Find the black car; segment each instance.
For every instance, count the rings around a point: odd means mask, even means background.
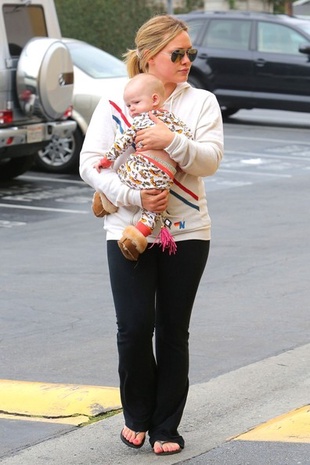
[[[221,107],[223,116],[229,116],[241,109],[261,108],[303,112],[310,112],[310,21],[285,15],[279,15],[242,11],[224,11],[220,12],[196,12],[177,16],[188,24],[193,46],[198,49],[198,54],[190,72],[189,81],[194,87],[203,88],[209,90],[215,94]]]

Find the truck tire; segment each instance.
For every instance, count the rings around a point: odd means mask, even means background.
[[[71,173],[78,170],[79,162],[79,157],[82,146],[84,140],[84,136],[78,126],[73,134],[65,138],[52,138],[51,142],[45,146],[42,150],[39,151],[35,159],[35,164],[37,168],[50,173]]]
[[[20,105],[24,113],[29,117],[33,115],[49,120],[55,120],[60,119],[71,104],[73,93],[73,65],[70,53],[65,44],[60,40],[48,38],[32,38],[25,46],[18,61],[16,78],[17,92]]]

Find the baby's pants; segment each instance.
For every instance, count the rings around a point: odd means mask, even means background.
[[[160,158],[150,157],[134,153],[129,156],[127,161],[118,169],[117,173],[122,182],[132,189],[140,190],[149,189],[165,189],[170,190],[176,170],[172,165],[164,162]],[[144,209],[142,210],[140,221],[153,230],[157,221],[161,215]]]

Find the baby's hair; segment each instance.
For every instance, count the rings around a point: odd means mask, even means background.
[[[129,80],[125,87],[125,91],[131,86],[136,84],[143,87],[144,86],[146,87],[148,92],[153,93],[157,93],[160,97],[164,99],[165,95],[165,89],[163,84],[161,80],[155,76],[151,74],[147,73],[143,73],[135,76]]]

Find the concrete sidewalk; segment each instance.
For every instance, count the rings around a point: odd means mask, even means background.
[[[310,380],[310,343],[284,353],[258,362],[213,379],[207,383],[191,386],[188,402],[180,430],[186,441],[186,446],[182,453],[160,458],[154,455],[148,442],[139,450],[130,449],[121,443],[119,435],[123,425],[122,415],[118,414],[106,419],[37,444],[0,460],[2,465],[100,465],[149,465],[161,463],[168,465],[172,464],[245,465],[290,465],[294,463],[302,465],[310,465],[310,430],[307,423],[301,433],[295,434],[294,443],[281,442],[269,432],[268,440],[260,440],[258,436],[251,440],[238,436],[274,418],[309,404]],[[309,422],[309,410],[305,408],[306,418]]]

